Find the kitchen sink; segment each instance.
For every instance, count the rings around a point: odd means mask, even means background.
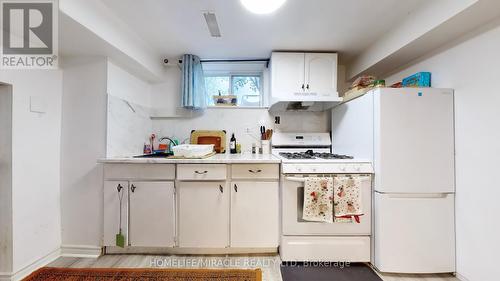
[[[136,156],[133,157],[135,158],[166,158],[174,155],[172,154],[174,153],[170,153],[160,152],[158,153],[151,154],[147,154]]]

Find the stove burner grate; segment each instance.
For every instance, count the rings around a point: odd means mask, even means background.
[[[278,154],[282,155],[281,156],[287,159],[314,159],[316,158],[312,155],[304,153],[292,153],[282,152]]]
[[[328,153],[316,153],[311,150],[309,150],[305,152],[298,152],[294,153],[288,152],[283,152],[279,153],[279,155],[287,159],[319,159],[317,158],[324,159],[351,159],[355,158],[353,156],[343,155]]]

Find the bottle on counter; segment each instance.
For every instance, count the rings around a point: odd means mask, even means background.
[[[236,139],[234,134],[233,132],[230,140],[230,153],[232,154],[236,154],[237,152],[236,143]]]
[[[143,154],[152,154],[151,144],[149,143],[144,143]]]

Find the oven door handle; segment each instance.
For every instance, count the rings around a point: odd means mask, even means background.
[[[285,177],[285,179],[289,181],[300,182],[305,182],[306,180],[306,178],[298,177]]]

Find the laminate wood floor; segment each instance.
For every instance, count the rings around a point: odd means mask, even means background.
[[[96,259],[88,258],[62,257],[48,265],[54,267],[82,268],[86,267],[93,268],[166,268],[170,267],[183,268],[247,268],[258,267],[263,269],[263,281],[282,281],[280,270],[281,259],[278,256],[185,256],[173,255],[169,256],[149,255],[105,255]],[[445,274],[441,275],[413,275],[391,274],[379,274],[384,281],[460,281],[453,276]]]

